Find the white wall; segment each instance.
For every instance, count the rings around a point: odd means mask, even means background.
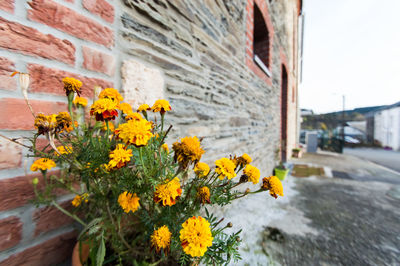
[[[381,145],[390,147],[395,150],[400,150],[400,107],[394,107],[394,108],[383,110],[375,114],[374,118],[375,120],[374,135],[375,139],[383,144]]]

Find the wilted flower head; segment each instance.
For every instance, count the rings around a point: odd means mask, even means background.
[[[81,90],[82,82],[74,78],[70,77],[66,77],[62,80],[64,84],[64,89],[65,91],[67,96],[71,93],[72,93],[76,92],[78,96],[80,96]]]
[[[197,194],[202,204],[208,203],[209,204],[211,203],[210,198],[210,191],[208,187],[204,186],[205,187],[200,187],[198,190]]]
[[[167,226],[163,225],[156,230],[155,229],[151,237],[151,246],[156,249],[157,252],[160,252],[162,248],[164,251],[168,253],[171,241],[171,237],[172,235]]]
[[[37,130],[38,130],[38,134],[44,134],[50,132],[54,132],[57,127],[57,122],[56,115],[45,115],[41,113],[40,113],[38,114],[37,114],[34,121],[34,125]]]
[[[235,156],[233,159],[233,161],[237,167],[238,166],[243,167],[252,162],[252,160],[250,156],[248,154],[244,153],[242,156],[238,157]]]
[[[72,122],[72,120],[68,112],[58,112],[60,113],[56,116],[57,126],[57,131],[66,130],[71,126]]]
[[[186,137],[181,139],[181,143],[175,142],[173,145],[173,149],[175,153],[174,156],[174,160],[179,162],[180,165],[184,168],[186,168],[191,162],[196,163],[200,160],[205,151],[201,148],[200,143],[200,142],[196,136],[192,137]]]

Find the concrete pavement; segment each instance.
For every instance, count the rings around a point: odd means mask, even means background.
[[[274,261],[283,265],[400,265],[400,195],[399,174],[365,160],[349,155],[342,155],[331,153],[323,154],[307,154],[302,158],[293,160],[293,164],[306,164],[332,169],[332,177],[323,176],[302,178],[288,177],[294,182],[293,193],[285,193],[285,197],[290,197],[289,202],[282,203],[279,207],[287,210],[285,216],[271,222],[264,230],[262,243],[263,251]]]
[[[400,173],[400,153],[399,151],[395,151],[373,148],[345,148],[344,150],[344,154],[347,154],[351,155],[371,161],[389,168],[394,170]]]

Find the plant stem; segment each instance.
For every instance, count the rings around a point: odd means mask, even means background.
[[[85,226],[87,226],[79,217],[69,212],[63,208],[57,203],[53,200],[52,203],[55,207],[65,214],[69,216],[74,219],[82,225]]]
[[[117,233],[123,244],[130,250],[132,250],[132,248],[129,244],[125,239],[121,233],[120,228],[120,226],[118,226],[118,228]],[[112,223],[115,229],[117,227],[113,218],[111,212],[108,201],[107,202],[106,206],[107,208],[107,212]]]
[[[144,173],[147,178],[148,176],[147,170],[144,164],[143,156],[143,152],[141,151],[145,148],[144,147],[140,147],[139,150],[139,155],[141,162]]]

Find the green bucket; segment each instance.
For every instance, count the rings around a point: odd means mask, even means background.
[[[284,180],[289,172],[289,169],[284,169],[274,168],[275,176],[279,177],[278,178],[278,179],[283,180]]]

